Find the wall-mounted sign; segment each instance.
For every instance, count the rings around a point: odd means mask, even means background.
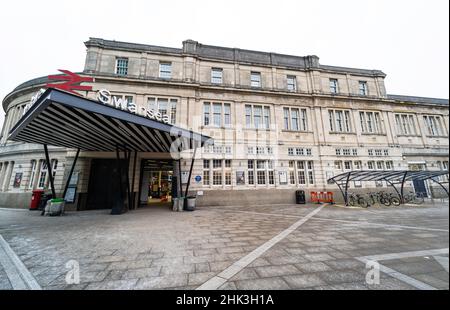
[[[74,94],[79,95],[75,90],[82,91],[88,91],[92,90],[92,86],[78,85],[83,82],[94,82],[94,78],[90,77],[83,77],[68,70],[57,70],[67,75],[50,75],[47,77],[49,80],[53,80],[62,82],[64,83],[48,83],[44,86],[48,88],[53,88],[63,90]],[[33,95],[29,103],[25,107],[23,113],[24,114],[29,110],[32,105],[36,102],[45,91],[45,88],[41,88],[35,95]]]
[[[67,75],[49,75],[48,78],[50,80],[61,81],[59,82],[66,81],[63,83],[54,84],[50,83],[46,83],[46,87],[59,89],[73,93],[79,95],[75,90],[82,91],[88,91],[92,90],[92,86],[78,85],[83,82],[94,82],[94,79],[91,77],[83,77],[72,72],[68,70],[57,70]]]
[[[236,185],[245,185],[245,172],[243,171],[236,171]]]
[[[287,171],[279,171],[279,181],[281,185],[287,185],[288,181],[287,176]]]
[[[117,96],[112,96],[109,90],[103,89],[97,92],[97,100],[102,103],[113,107],[119,109],[132,113],[140,115],[151,119],[166,123],[169,123],[169,115],[160,113],[161,112],[150,109],[143,107],[139,107],[134,103]]]
[[[189,172],[187,171],[182,171],[181,174],[181,180],[182,184],[187,184],[189,179]]]
[[[22,180],[23,174],[22,172],[18,172],[20,173],[16,173],[14,179],[13,187],[15,188],[19,188]]]
[[[195,176],[195,181],[198,183],[200,183],[202,179],[203,178],[199,175]]]

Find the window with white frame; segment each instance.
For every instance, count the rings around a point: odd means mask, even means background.
[[[297,89],[297,83],[296,76],[291,75],[287,75],[287,89],[290,91],[296,91]]]
[[[377,161],[376,164],[377,170],[384,170],[384,161]]]
[[[363,111],[359,112],[360,117],[361,131],[364,133],[382,134],[383,132],[382,128],[381,117],[379,112],[361,112]]]
[[[315,184],[314,168],[313,161],[290,161],[289,166],[290,182],[292,185],[296,183],[298,185],[311,185]]]
[[[341,150],[343,151],[342,152],[344,156],[350,156],[351,154],[351,150],[346,148]]]
[[[334,164],[335,170],[342,170],[342,161],[334,161]]]
[[[289,161],[289,182],[291,185],[295,185],[296,183],[296,176],[295,165],[295,161]]]
[[[291,156],[311,156],[312,154],[312,149],[310,148],[295,148],[291,147],[289,148],[288,149],[288,155]]]
[[[28,185],[28,189],[34,189],[34,185],[36,177],[37,165],[37,161],[35,160],[31,160],[31,165],[30,176]]]
[[[416,129],[414,118],[414,115],[410,114],[395,114],[395,121],[398,135],[416,135],[419,133]]]
[[[56,172],[57,174],[58,165],[58,161],[57,159],[53,159],[51,160],[51,164],[52,176],[53,180],[55,180]]]
[[[251,72],[251,84],[250,82],[251,87],[261,87],[261,73],[259,72]]]
[[[273,161],[269,160],[248,160],[248,185],[255,185],[255,180],[254,178],[256,174],[256,185],[274,185],[275,183],[274,170]]]
[[[375,170],[375,162],[373,161],[368,161],[367,164],[369,170]]]
[[[346,110],[329,110],[329,120],[330,128],[331,132],[341,132],[346,133],[351,132],[351,128],[350,111]]]
[[[367,82],[365,81],[359,81],[359,95],[364,96],[368,95],[368,91]]]
[[[122,58],[122,57],[116,59],[116,73],[117,75],[126,76],[128,73],[128,58]]]
[[[341,150],[342,149],[338,148],[334,150],[336,151],[335,152],[336,156],[341,156],[342,152],[341,154]]]
[[[358,149],[352,149],[352,154],[353,156],[357,156],[358,154]]]
[[[210,185],[210,160],[203,160],[203,185]]]
[[[432,136],[442,136],[444,135],[443,131],[442,120],[440,116],[425,115],[427,116],[423,116],[427,131],[427,135]]]
[[[216,84],[222,84],[223,82],[223,69],[221,68],[212,68],[211,71],[211,83]]]
[[[270,110],[269,106],[255,105],[245,105],[245,112],[246,126],[247,128],[264,129],[270,129]]]
[[[284,123],[284,130],[301,131],[306,131],[308,130],[307,109],[291,108],[285,107],[284,109],[283,107]]]
[[[344,161],[344,170],[352,170],[352,161]]]
[[[385,164],[386,170],[393,170],[393,161],[386,161]]]
[[[231,185],[232,179],[231,180],[232,165],[232,161],[229,159],[214,159],[210,160],[205,158],[203,161],[203,185],[211,185],[211,174],[212,176],[212,185],[214,186],[227,185]]]
[[[213,164],[212,166],[212,170],[213,178],[212,176],[213,181],[213,185],[222,185],[222,165],[223,161],[219,159],[214,159],[212,160]]]
[[[176,120],[176,115],[178,99],[172,98],[149,97],[148,97],[147,100],[147,104],[149,109],[160,112],[163,116],[167,115],[171,124],[175,124]]]
[[[172,77],[172,63],[170,62],[160,62],[159,65],[159,76],[160,78],[169,79]]]
[[[374,150],[372,149],[368,149],[368,155],[370,156],[374,156]]]
[[[338,80],[333,78],[331,79],[329,79],[330,92],[333,94],[338,94],[339,90],[338,85]]]
[[[361,170],[362,168],[362,162],[360,161],[355,161],[354,164],[354,169],[357,170]]]
[[[384,156],[389,156],[389,150],[388,149],[384,149],[383,152]]]
[[[375,149],[375,156],[379,157],[382,156],[382,150],[380,149]]]
[[[203,107],[203,125],[206,126],[223,127],[227,127],[231,126],[231,106],[229,103],[215,102],[204,102]]]
[[[255,166],[254,164],[254,160],[248,160],[248,167],[247,165],[248,171],[248,183],[249,185],[253,185],[255,184],[254,175],[254,170]]]
[[[46,188],[47,184],[48,176],[47,165],[46,161],[42,160],[40,160],[39,177],[37,187],[38,189],[42,189]]]

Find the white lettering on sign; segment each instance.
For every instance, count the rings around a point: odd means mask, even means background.
[[[164,115],[158,111],[157,111],[143,107],[137,108],[136,104],[132,102],[128,102],[128,101],[120,97],[112,96],[109,90],[103,89],[98,92],[97,96],[97,100],[102,103],[113,107],[119,109],[143,116],[151,119],[166,123],[169,123],[169,115]]]
[[[45,89],[41,88],[38,92],[33,95],[30,101],[24,108],[22,116],[23,115],[34,105],[34,104],[41,96],[45,91]]]

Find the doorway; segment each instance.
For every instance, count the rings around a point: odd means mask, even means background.
[[[173,160],[167,160],[143,159],[141,163],[141,172],[140,193],[139,197],[140,203],[140,207],[147,206],[172,206],[172,197],[176,197],[176,178],[173,174]]]
[[[120,190],[120,176],[117,161],[117,159],[92,159],[90,173],[87,199],[85,208],[88,210],[103,209],[112,209],[117,202],[124,199],[123,194]],[[123,174],[126,170],[126,161],[121,159],[122,170]]]

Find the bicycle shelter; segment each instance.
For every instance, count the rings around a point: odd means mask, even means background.
[[[421,181],[430,180],[440,185],[449,197],[449,190],[443,185],[450,183],[447,181],[442,182],[436,179],[437,177],[450,174],[448,171],[422,171],[400,170],[395,171],[391,170],[374,171],[372,170],[359,170],[355,171],[350,171],[334,176],[326,181],[330,184],[334,183],[337,185],[343,196],[346,207],[348,204],[348,190],[350,181],[358,181],[362,182],[377,181],[384,181],[392,187],[399,196],[401,203],[404,203],[404,187],[406,182],[419,180]],[[400,188],[396,187],[400,186]]]

